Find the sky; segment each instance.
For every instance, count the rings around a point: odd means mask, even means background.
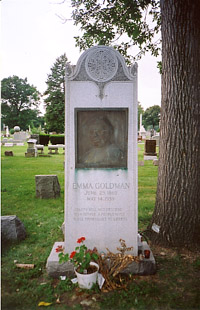
[[[54,64],[57,58],[65,53],[71,64],[76,65],[81,53],[78,47],[75,47],[75,41],[74,37],[80,34],[79,26],[74,26],[72,20],[70,20],[71,13],[70,0],[4,0],[0,1],[1,11],[1,79],[16,75],[20,78],[27,78],[29,84],[34,85],[42,94],[46,89],[47,76],[51,73],[51,68]],[[138,100],[145,111],[148,107],[161,104],[161,77],[156,66],[159,59],[148,54],[138,61]],[[67,18],[67,22],[63,23],[61,16]],[[45,109],[42,103],[40,108],[43,114]],[[137,54],[133,49],[133,57]]]

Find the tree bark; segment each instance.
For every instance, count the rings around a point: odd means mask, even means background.
[[[156,204],[150,227],[152,241],[167,246],[188,246],[200,244],[200,0],[161,0],[162,61],[162,94],[160,136],[159,165],[157,191]],[[151,229],[155,222],[157,229]]]

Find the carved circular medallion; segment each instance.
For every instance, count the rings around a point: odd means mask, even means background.
[[[105,48],[98,48],[92,52],[87,56],[85,65],[87,74],[88,74],[90,78],[98,82],[105,82],[113,78],[115,75],[117,71],[118,67],[118,62],[117,58],[113,52],[108,48],[103,47]]]

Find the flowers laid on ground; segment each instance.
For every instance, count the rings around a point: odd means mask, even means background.
[[[69,261],[72,263],[77,271],[77,272],[82,273],[89,273],[90,263],[93,261],[97,261],[99,257],[95,250],[89,250],[84,243],[85,239],[86,241],[85,237],[78,238],[77,243],[80,245],[76,247],[74,251],[71,252],[71,254],[66,253],[65,255],[63,252],[57,248],[56,251],[59,252],[60,252],[58,256],[59,256],[59,263],[63,263]]]

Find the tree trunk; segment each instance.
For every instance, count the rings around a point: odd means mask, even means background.
[[[153,242],[162,244],[166,246],[188,246],[200,244],[200,0],[161,0],[162,36],[162,94],[160,139],[159,164],[156,204],[150,227],[151,231],[151,238]],[[152,229],[153,222],[157,225],[156,228]]]

